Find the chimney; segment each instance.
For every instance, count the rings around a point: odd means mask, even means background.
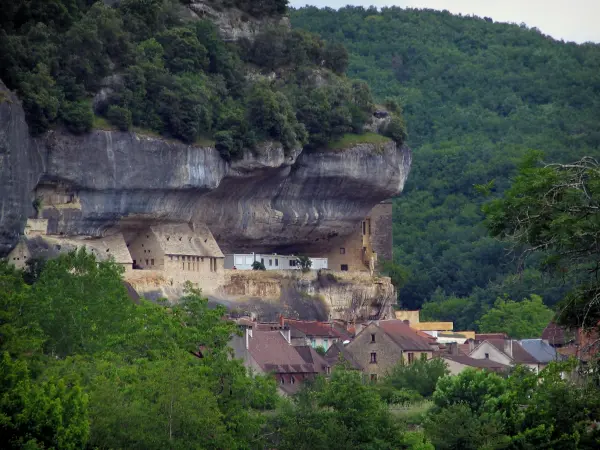
[[[508,355],[508,356],[512,358],[513,356],[513,340],[511,339],[504,339],[504,353]]]
[[[245,327],[245,347],[247,351],[249,348],[249,341],[251,337],[252,339],[252,329],[251,327],[247,327],[246,329]]]
[[[288,343],[289,344],[291,344],[291,331],[289,327],[286,327],[282,329],[281,328],[280,332],[285,339]]]
[[[456,342],[452,342],[447,344],[448,348],[448,353],[451,355],[458,356],[459,353],[458,348],[458,343]]]
[[[404,321],[403,319],[403,323],[409,326],[410,326],[410,321],[405,319]]]
[[[279,316],[279,326],[283,329],[285,325],[285,319],[283,315],[281,313]]]

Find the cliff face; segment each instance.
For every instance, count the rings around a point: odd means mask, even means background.
[[[42,217],[49,219],[49,232],[55,234],[100,236],[117,227],[126,234],[146,225],[159,222],[204,222],[209,226],[224,251],[322,251],[330,239],[348,234],[376,203],[400,193],[410,169],[411,157],[409,148],[398,149],[392,142],[377,148],[366,144],[340,151],[296,152],[286,157],[280,145],[265,144],[254,153],[248,151],[242,160],[231,163],[224,161],[214,148],[205,148],[122,132],[96,131],[80,137],[57,131],[35,139],[29,136],[21,106],[14,96],[5,94],[6,98],[0,105],[0,252],[3,256],[14,246],[27,218],[34,213],[32,203],[35,198],[42,199]]]
[[[27,216],[33,213],[34,189],[43,171],[44,157],[44,148],[30,138],[23,110],[16,96],[9,92],[0,80],[0,256],[6,255],[16,243],[19,234],[23,229]]]

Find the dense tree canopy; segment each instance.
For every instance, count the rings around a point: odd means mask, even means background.
[[[316,35],[283,27],[266,28],[252,41],[225,42],[210,21],[185,20],[180,0],[125,0],[108,5],[101,1],[71,0],[53,0],[49,3],[19,0],[7,6],[2,2],[3,17],[0,34],[0,78],[20,95],[32,133],[39,134],[62,123],[73,133],[85,133],[95,126],[125,130],[151,131],[189,143],[214,144],[226,159],[241,157],[241,149],[253,149],[263,140],[279,141],[287,151],[308,144],[322,147],[345,133],[361,133],[374,108],[370,92],[364,83],[353,83],[342,76],[348,64],[348,55],[343,45],[326,43]],[[257,19],[286,12],[287,0],[214,0],[212,5],[221,10],[235,6]]]
[[[600,107],[600,45],[558,42],[524,25],[496,23],[487,18],[457,16],[445,11],[387,8],[346,7],[338,10],[307,7],[291,12],[293,26],[318,33],[328,41],[342,43],[349,51],[348,75],[368,82],[377,100],[395,99],[402,105],[408,131],[408,143],[413,149],[413,166],[403,195],[394,203],[394,262],[405,267],[408,276],[400,292],[401,306],[408,308],[423,307],[426,316],[432,319],[454,320],[462,329],[475,327],[477,321],[504,293],[517,302],[535,292],[550,307],[556,304],[570,287],[557,278],[551,279],[537,269],[540,257],[533,258],[519,277],[512,276],[518,267],[504,243],[489,237],[483,222],[481,206],[487,199],[473,187],[495,180],[490,193],[498,196],[510,186],[510,179],[524,155],[531,149],[542,150],[547,161],[569,162],[584,156],[600,156],[600,124],[597,113]]]

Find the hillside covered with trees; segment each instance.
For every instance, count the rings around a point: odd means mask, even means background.
[[[478,327],[478,321],[501,297],[519,301],[533,294],[540,295],[546,305],[553,307],[570,288],[559,276],[551,278],[538,268],[544,254],[531,258],[523,268],[505,244],[490,237],[483,223],[482,204],[506,191],[520,163],[530,150],[541,150],[545,162],[571,162],[583,156],[600,156],[600,45],[558,42],[524,25],[494,23],[492,18],[463,17],[432,10],[348,7],[338,10],[307,7],[291,12],[293,26],[320,34],[327,41],[344,44],[350,53],[347,75],[368,82],[377,101],[393,98],[402,105],[408,130],[408,143],[414,150],[413,168],[403,196],[394,201],[394,260],[404,268],[404,284],[399,296],[401,307],[423,309],[423,318],[453,320],[458,329]]]
[[[347,133],[361,133],[373,110],[373,101],[367,84],[343,77],[349,58],[343,45],[327,43],[314,34],[281,26],[264,26],[256,38],[225,42],[212,22],[192,17],[187,0],[124,0],[117,2],[82,0],[57,0],[38,2],[5,0],[0,3],[0,79],[21,97],[31,132],[37,135],[57,126],[66,126],[72,133],[85,133],[95,127],[152,132],[189,143],[215,145],[226,159],[241,157],[242,149],[253,149],[264,140],[279,141],[285,149],[323,146]],[[287,0],[250,1],[214,0],[208,3],[225,15],[229,7],[242,12],[242,20],[259,22],[286,12]]]

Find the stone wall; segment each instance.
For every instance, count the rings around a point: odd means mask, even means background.
[[[378,262],[393,260],[393,220],[392,213],[393,205],[391,200],[380,203],[375,206],[369,215],[370,220],[371,232],[370,238],[373,251],[377,254],[377,258]]]

